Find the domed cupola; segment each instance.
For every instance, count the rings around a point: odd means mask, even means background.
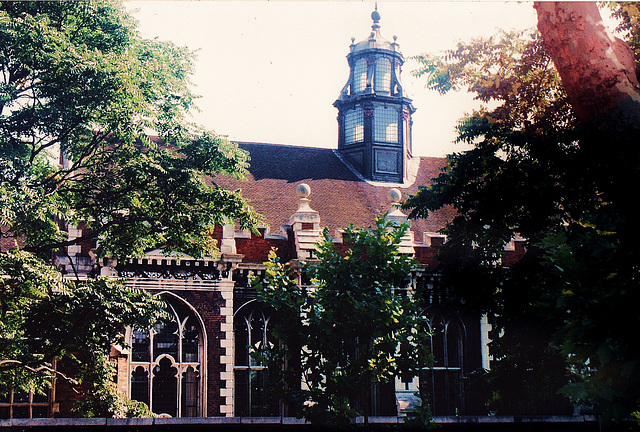
[[[368,180],[397,183],[403,183],[408,176],[408,164],[411,157],[411,116],[415,110],[410,99],[404,97],[400,76],[404,60],[394,35],[392,43],[381,37],[379,21],[381,17],[376,8],[371,16],[373,21],[372,30],[368,38],[356,44],[354,37],[347,58],[350,69],[349,78],[334,106],[339,110],[338,116],[339,130],[338,149],[353,166]]]

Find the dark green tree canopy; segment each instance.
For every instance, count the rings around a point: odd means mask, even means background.
[[[444,205],[452,205],[459,213],[446,227],[447,241],[440,254],[445,279],[467,305],[490,313],[494,329],[491,351],[495,358],[489,377],[494,386],[496,406],[500,412],[530,413],[539,401],[531,401],[519,407],[504,403],[530,394],[545,398],[560,390],[577,403],[586,403],[611,420],[625,417],[640,406],[640,375],[638,346],[626,329],[640,326],[635,308],[638,302],[637,290],[630,288],[638,281],[637,224],[629,212],[628,182],[623,181],[637,175],[636,153],[629,153],[625,160],[620,149],[631,149],[630,130],[597,130],[578,121],[553,62],[538,32],[511,33],[464,43],[440,56],[421,56],[417,75],[427,78],[427,87],[442,92],[463,89],[473,92],[484,106],[463,118],[458,125],[458,140],[474,145],[471,150],[450,155],[448,166],[429,187],[424,187],[406,202],[412,217],[422,217]],[[499,267],[506,243],[520,235],[528,245],[524,257],[509,269]],[[638,31],[635,7],[630,4],[614,7],[632,41]],[[554,406],[537,405],[544,415]]]

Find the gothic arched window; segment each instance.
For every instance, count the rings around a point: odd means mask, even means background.
[[[165,414],[175,417],[194,417],[202,415],[202,387],[201,372],[202,356],[204,351],[202,329],[196,316],[189,306],[181,300],[167,296],[165,300],[168,306],[170,317],[167,321],[158,324],[150,331],[133,330],[131,337],[130,388],[130,397],[135,400],[145,402],[155,414]]]
[[[252,300],[240,308],[234,315],[235,359],[235,416],[242,417],[269,416],[280,415],[278,399],[269,394],[268,387],[268,375],[266,366],[262,364],[255,358],[254,354],[262,349],[276,343],[271,334],[272,326],[272,315],[260,306],[256,301]]]
[[[368,67],[366,59],[358,59],[355,66],[354,73],[354,93],[359,93],[363,92],[366,88],[367,80],[367,71]]]
[[[431,352],[434,358],[433,366],[422,371],[420,378],[420,390],[428,394],[433,415],[452,415],[461,414],[462,406],[461,400],[463,364],[464,354],[463,350],[466,331],[463,321],[455,311],[444,305],[434,305],[424,310],[424,315],[427,319],[427,331],[431,336]]]
[[[375,75],[375,91],[379,93],[389,93],[391,86],[391,63],[389,59],[383,57],[376,60],[376,64]]]

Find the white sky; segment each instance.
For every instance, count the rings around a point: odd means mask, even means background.
[[[201,98],[196,102],[201,111],[194,116],[194,121],[233,140],[337,148],[337,110],[332,106],[348,77],[347,55],[352,36],[358,42],[368,37],[372,22],[370,17],[375,2],[347,1],[142,1],[125,3],[139,21],[142,37],[171,41],[197,51],[196,72],[192,79]],[[424,88],[425,79],[415,79],[410,72],[418,66],[407,58],[425,52],[436,54],[474,37],[494,35],[498,27],[507,30],[534,27],[537,21],[532,2],[406,2],[389,0],[378,2],[382,37],[391,41],[395,34],[406,61],[403,69],[402,82],[415,107],[413,137],[415,155],[442,156],[465,148],[453,143],[455,122],[473,107],[471,95],[464,93],[441,96]]]

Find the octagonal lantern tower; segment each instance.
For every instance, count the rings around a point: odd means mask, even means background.
[[[371,17],[373,21],[372,30],[368,38],[356,44],[354,37],[347,58],[350,69],[349,78],[334,106],[338,109],[338,122],[339,126],[338,149],[349,162],[368,180],[395,183],[402,183],[407,179],[409,161],[412,157],[411,142],[411,116],[415,110],[410,99],[404,96],[400,75],[404,60],[394,35],[392,43],[381,37],[379,24],[380,16],[376,8]]]

